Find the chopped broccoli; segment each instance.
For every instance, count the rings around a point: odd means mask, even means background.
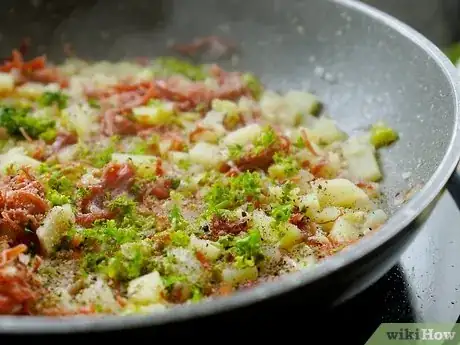
[[[45,142],[49,143],[53,142],[57,135],[57,130],[54,128],[49,128],[49,129],[39,135],[39,138],[44,140]]]
[[[256,100],[259,100],[264,89],[262,84],[260,80],[254,75],[250,73],[246,73],[243,75],[243,79],[247,86],[250,90],[253,96]]]
[[[29,116],[29,108],[19,108],[0,106],[0,127],[4,127],[10,135],[22,135],[21,128],[29,136],[34,139],[38,138],[43,133],[55,128],[56,124],[55,121],[47,117],[33,117]]]
[[[271,215],[278,223],[287,222],[290,218],[292,211],[293,207],[290,203],[285,205],[276,205],[276,206],[272,208]]]
[[[63,109],[67,106],[68,96],[59,91],[55,92],[44,92],[38,100],[38,103],[42,106],[46,106],[57,105],[59,109]]]
[[[208,204],[209,208],[212,212],[222,209],[226,209],[236,207],[245,203],[253,199],[258,199],[261,193],[262,187],[261,175],[256,172],[245,172],[241,174],[230,178],[226,181],[216,181],[205,196],[205,199]]]
[[[372,126],[371,131],[371,135],[370,140],[373,145],[377,148],[390,145],[399,138],[397,132],[392,129],[385,124],[380,122]]]
[[[236,265],[240,267],[250,266],[254,266],[259,259],[263,256],[261,252],[261,236],[258,230],[251,229],[246,236],[236,241],[234,249],[235,249],[237,255],[236,260]]]
[[[277,152],[274,156],[274,164],[270,166],[268,171],[270,176],[274,178],[288,178],[296,175],[300,171],[300,167],[297,161],[291,156],[285,156]]]
[[[194,81],[203,80],[206,78],[206,74],[201,66],[197,66],[190,63],[186,61],[172,57],[160,57],[155,60],[154,65],[155,73],[158,69],[159,74],[168,76],[176,74],[182,75]]]

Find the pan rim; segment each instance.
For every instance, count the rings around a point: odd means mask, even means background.
[[[399,20],[369,5],[352,0],[327,0],[341,6],[345,9],[355,10],[380,22],[385,24],[406,38],[424,49],[443,71],[451,86],[453,94],[452,99],[455,103],[455,120],[453,134],[446,152],[440,164],[434,173],[421,190],[378,231],[373,236],[365,237],[348,247],[346,251],[341,252],[326,259],[313,269],[294,273],[281,277],[278,281],[266,283],[248,290],[234,293],[230,296],[216,299],[212,301],[178,307],[168,311],[145,315],[114,316],[102,317],[68,317],[57,319],[53,317],[35,316],[20,317],[16,316],[0,316],[0,333],[42,334],[75,333],[93,331],[98,332],[120,330],[150,326],[154,326],[206,316],[215,313],[219,313],[246,306],[284,293],[317,280],[322,279],[341,268],[349,265],[363,257],[370,254],[377,248],[389,241],[403,231],[425,210],[432,204],[442,191],[448,180],[456,168],[460,159],[460,80],[457,76],[457,70],[445,55],[436,46],[423,35]]]

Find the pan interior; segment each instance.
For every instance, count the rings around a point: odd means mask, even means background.
[[[53,62],[62,60],[63,43],[70,43],[81,58],[118,60],[138,56],[171,55],[168,44],[172,42],[188,42],[199,36],[217,35],[229,38],[239,43],[238,57],[217,61],[227,68],[252,71],[260,76],[267,87],[275,90],[304,89],[316,93],[325,104],[325,111],[338,121],[340,128],[351,134],[364,130],[372,123],[383,120],[398,131],[401,140],[392,147],[382,150],[381,161],[385,176],[383,185],[390,213],[398,209],[393,201],[395,194],[414,185],[426,183],[441,163],[456,131],[456,104],[451,83],[438,63],[416,44],[382,22],[333,1],[315,0],[232,0],[221,2],[207,0],[121,1],[85,1],[15,3],[13,10],[0,11],[1,53],[6,57],[25,35],[31,37],[34,53],[46,53]],[[13,6],[13,1],[6,1],[0,6]],[[17,22],[25,23],[18,28]]]
[[[301,88],[316,93],[325,104],[327,113],[339,121],[340,128],[351,134],[363,130],[376,121],[383,120],[396,129],[401,137],[397,145],[381,151],[381,160],[385,177],[383,185],[390,212],[396,209],[393,199],[398,192],[426,182],[440,164],[453,134],[455,118],[455,104],[452,98],[452,88],[437,63],[418,46],[384,24],[334,2],[315,0],[258,0],[252,1],[234,0],[218,3],[212,0],[158,1],[112,1],[109,7],[105,1],[84,0],[63,3],[39,1],[15,4],[7,1],[1,6],[12,6],[9,11],[2,11],[0,29],[2,40],[2,54],[7,56],[11,48],[17,46],[23,36],[29,36],[32,41],[34,53],[46,53],[52,61],[61,61],[64,43],[70,43],[78,56],[89,59],[118,60],[131,57],[169,55],[174,54],[167,46],[173,42],[184,43],[203,36],[216,35],[238,42],[239,50],[236,57],[216,60],[227,68],[249,70],[257,73],[268,87],[280,91]],[[14,23],[19,21],[25,23],[18,28]]]

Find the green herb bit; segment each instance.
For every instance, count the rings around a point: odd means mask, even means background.
[[[40,97],[37,102],[42,106],[46,107],[47,106],[57,105],[59,109],[64,109],[67,105],[68,100],[68,96],[63,93],[59,91],[55,92],[44,92]]]

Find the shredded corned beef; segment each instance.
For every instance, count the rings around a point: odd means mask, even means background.
[[[96,220],[107,219],[112,219],[116,214],[106,207],[106,202],[111,200],[117,196],[130,190],[134,181],[134,168],[131,164],[125,163],[111,163],[104,168],[101,184],[88,187],[88,194],[79,201],[79,208],[80,212],[76,216],[77,223],[86,227],[91,226]]]
[[[17,259],[19,255],[27,250],[26,246],[21,244],[14,247],[1,250],[0,255],[0,315],[29,314],[31,305],[39,296],[39,291],[40,285],[33,272],[29,269]]]
[[[35,239],[35,231],[39,226],[50,206],[45,197],[45,191],[43,185],[38,181],[26,170],[21,170],[16,174],[5,177],[0,184],[0,236],[6,236],[10,243],[14,244],[28,242]]]
[[[235,235],[248,230],[248,224],[246,219],[235,220],[235,221],[220,217],[215,216],[212,220],[210,226],[210,233],[213,238],[220,238],[218,237],[230,234]]]

